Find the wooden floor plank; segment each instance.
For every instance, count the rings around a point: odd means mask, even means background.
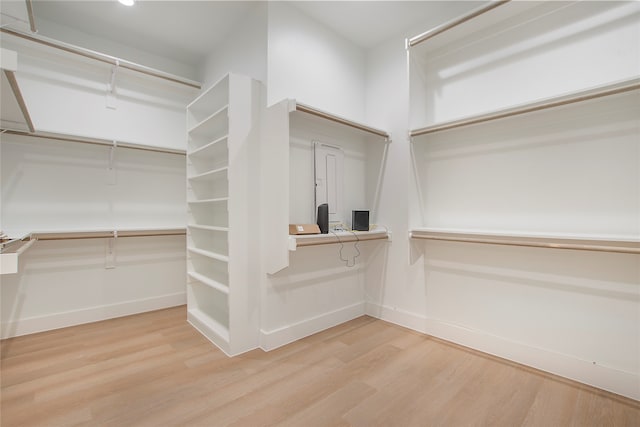
[[[268,352],[256,350],[229,359],[187,323],[185,306],[0,341],[0,423],[1,427],[57,426],[243,426],[270,425],[295,426],[456,426],[461,425],[514,426],[640,426],[640,403],[434,338],[365,316]]]

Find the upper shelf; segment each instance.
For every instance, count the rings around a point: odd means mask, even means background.
[[[347,126],[354,129],[381,137],[385,139],[385,141],[390,141],[390,136],[386,131],[379,129],[357,122],[344,118],[298,102],[294,100],[290,103],[289,109],[291,112],[296,111],[305,113],[336,123]]]
[[[0,93],[5,94],[11,94],[14,96],[1,96],[1,120],[3,128],[11,128],[33,132],[35,129],[15,75],[17,68],[17,53],[13,51],[1,48],[0,57],[2,71]]]
[[[533,102],[519,105],[482,114],[470,116],[459,119],[436,124],[413,130],[411,130],[410,135],[412,137],[434,133],[496,120],[543,110],[586,101],[640,89],[640,78],[637,77],[629,79],[611,83]]]
[[[410,231],[410,238],[419,239],[449,241],[470,243],[547,248],[605,252],[640,254],[640,240],[614,238],[607,236],[572,236],[529,234],[512,234],[488,232],[484,233],[461,230],[414,229]]]

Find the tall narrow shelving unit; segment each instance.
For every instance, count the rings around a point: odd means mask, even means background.
[[[247,77],[229,74],[205,91],[187,107],[188,146],[187,151],[187,201],[188,205],[187,276],[188,321],[229,356],[257,347],[258,318],[257,291],[254,286],[257,281],[257,267],[252,268],[248,260],[257,258],[259,254],[253,252],[259,246],[249,244],[253,231],[249,215],[258,199],[249,186],[248,172],[255,167],[259,117],[259,83]]]

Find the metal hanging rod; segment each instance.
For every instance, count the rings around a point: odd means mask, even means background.
[[[4,73],[8,81],[16,101],[20,109],[25,120],[27,126],[30,132],[34,132],[35,130],[34,126],[25,102],[18,84],[16,79],[14,71],[9,70],[5,69]]]
[[[556,97],[550,98],[534,103],[530,103],[493,112],[438,124],[410,131],[410,136],[413,137],[491,121],[524,114],[581,102],[640,89],[640,77],[613,83]]]
[[[511,0],[501,0],[497,1],[494,1],[485,6],[474,10],[470,13],[450,21],[408,40],[408,47],[412,47],[416,45],[432,38],[457,26],[475,18],[481,15],[509,2]]]
[[[534,237],[513,236],[505,235],[477,234],[449,232],[441,232],[418,230],[412,230],[409,235],[413,239],[421,239],[485,244],[515,246],[561,249],[589,251],[634,254],[640,254],[640,242],[630,241],[602,240],[580,239],[576,238]]]
[[[6,134],[46,139],[69,142],[114,147],[114,141],[102,139],[78,137],[48,132],[37,132],[31,133],[23,131],[7,129],[2,129],[2,133]],[[182,155],[186,155],[186,150],[156,147],[139,144],[116,141],[116,146],[120,148],[134,149],[139,150],[173,154]]]
[[[113,65],[118,65],[119,67],[162,79],[191,87],[197,89],[201,89],[201,84],[195,81],[174,75],[151,68],[112,56],[98,52],[76,46],[45,37],[28,34],[19,31],[3,28],[0,31],[7,34],[67,52],[95,60]]]
[[[37,240],[73,240],[84,239],[107,238],[141,237],[164,236],[171,236],[186,235],[186,229],[182,228],[177,229],[162,229],[136,230],[92,231],[55,232],[50,232],[32,233],[30,238]]]
[[[331,121],[345,125],[350,127],[382,137],[388,140],[390,135],[385,131],[378,129],[352,121],[317,109],[304,104],[295,102],[295,110],[316,116]]]

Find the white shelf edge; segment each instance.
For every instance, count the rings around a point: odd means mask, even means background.
[[[213,141],[208,143],[203,146],[196,149],[195,149],[187,154],[190,156],[196,156],[200,155],[200,153],[207,150],[225,140],[228,138],[228,134],[225,135]]]
[[[133,143],[116,140],[108,140],[99,138],[71,135],[45,131],[28,132],[23,130],[3,129],[5,134],[27,137],[46,139],[65,142],[78,143],[111,147],[121,148],[180,155],[187,155],[185,150]]]
[[[224,112],[228,110],[229,106],[228,104],[226,105],[199,122],[199,123],[195,124],[192,128],[188,130],[188,133],[196,133],[197,135],[197,130],[202,127],[206,126],[208,122],[213,120]]]
[[[102,238],[144,237],[159,236],[186,235],[186,228],[137,228],[135,229],[104,229],[82,230],[63,230],[35,231],[31,233],[32,238],[38,240],[70,240],[79,239]]]
[[[482,123],[505,118],[534,112],[566,105],[590,100],[640,89],[640,77],[635,77],[614,82],[543,99],[489,112],[435,124],[411,130],[410,137],[414,137]]]
[[[205,285],[227,295],[229,294],[229,288],[225,285],[196,272],[187,272],[188,276]]]
[[[492,1],[487,5],[477,8],[466,14],[449,21],[439,26],[411,38],[407,39],[407,48],[415,46],[427,40],[456,27],[481,15],[492,10],[493,9],[509,2],[509,0],[501,0],[497,1]]]
[[[188,314],[189,320],[195,320],[198,325],[193,325],[215,344],[219,346],[227,347],[229,343],[229,330],[215,319],[208,315],[198,308],[193,307],[188,309]],[[221,339],[222,343],[216,342]],[[209,334],[214,333],[213,337]],[[202,330],[204,327],[205,331]]]
[[[390,136],[386,131],[353,121],[331,113],[326,112],[311,106],[298,102],[294,100],[293,103],[294,107],[294,111],[302,112],[337,123],[362,131],[376,135],[385,139],[385,141],[390,142]]]
[[[190,224],[188,226],[189,228],[200,229],[210,231],[214,231],[227,232],[229,231],[229,227],[210,226],[206,225]]]
[[[362,242],[376,240],[391,240],[391,233],[387,230],[372,230],[370,231],[356,231],[352,232],[344,231],[334,233],[305,235],[289,235],[289,250],[294,251],[299,247],[314,246],[345,243]]]
[[[19,257],[38,241],[34,239],[35,240],[19,240],[11,244],[11,246],[5,246],[0,253],[0,275],[9,274],[16,274],[19,270]]]
[[[200,180],[205,180],[217,174],[228,170],[228,166],[224,166],[226,167],[223,167],[206,172],[188,177],[188,180],[193,180],[191,181]]]
[[[229,200],[229,198],[228,197],[224,197],[222,198],[205,199],[199,200],[194,200],[186,202],[189,204],[197,204],[214,203],[225,202]]]
[[[413,239],[419,239],[502,245],[562,249],[621,253],[634,254],[640,254],[640,238],[625,238],[618,236],[594,235],[568,235],[533,233],[509,233],[485,231],[417,228],[410,230],[409,236]]]
[[[229,257],[224,255],[219,254],[209,251],[192,247],[188,247],[187,250],[194,253],[213,259],[223,262],[228,263],[229,261]]]
[[[210,91],[215,90],[216,87],[226,79],[230,77],[230,73],[228,73],[224,75],[217,81],[208,88],[206,89],[190,103],[187,105],[187,109],[191,109],[199,103],[203,98],[207,96]]]

